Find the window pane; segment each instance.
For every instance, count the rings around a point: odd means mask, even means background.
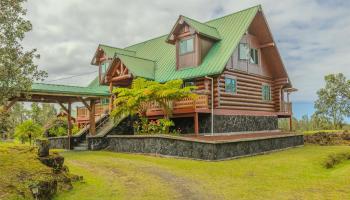
[[[194,49],[193,42],[193,38],[192,38],[185,40],[181,40],[180,43],[180,54],[184,54],[190,52],[192,52]]]
[[[180,41],[180,54],[182,54],[186,52],[186,42],[184,41]]]
[[[192,52],[193,50],[193,38],[186,40],[187,44],[187,52]]]
[[[251,63],[258,64],[258,50],[256,49],[251,49],[250,52],[250,61]]]
[[[225,92],[234,94],[235,92],[236,94],[236,80],[234,79],[229,78],[225,78]]]
[[[262,88],[262,96],[263,100],[271,100],[271,87],[268,85],[263,85]]]
[[[101,64],[101,68],[102,74],[105,74],[107,70],[109,63],[107,62],[105,62]]]
[[[248,44],[244,43],[240,43],[239,48],[239,59],[243,60],[247,60],[249,56],[249,49]]]

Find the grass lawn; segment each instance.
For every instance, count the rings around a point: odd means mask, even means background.
[[[198,199],[280,199],[350,199],[350,161],[344,162],[331,169],[324,168],[322,164],[329,154],[333,153],[350,151],[350,146],[306,146],[304,147],[287,150],[270,154],[227,161],[215,162],[195,161],[191,160],[167,158],[108,152],[62,152],[71,172],[84,176],[85,183],[76,183],[72,191],[61,193],[54,199],[58,200],[103,199]]]
[[[52,173],[52,169],[44,165],[36,158],[37,150],[33,148],[28,145],[24,145],[12,143],[5,143],[0,141],[0,199],[8,200],[17,199],[15,200],[24,199],[29,199],[32,195],[28,189],[30,185],[38,183],[40,181],[50,180],[53,179]]]

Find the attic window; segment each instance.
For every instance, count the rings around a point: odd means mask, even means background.
[[[242,60],[248,60],[249,56],[249,47],[247,43],[240,43],[239,46],[239,59]]]
[[[179,46],[179,51],[180,55],[181,55],[195,51],[194,50],[194,39],[192,38],[188,38],[190,39],[184,39],[180,41]]]

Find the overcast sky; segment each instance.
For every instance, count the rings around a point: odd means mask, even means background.
[[[42,58],[37,61],[40,68],[48,72],[49,76],[45,82],[50,83],[62,84],[87,85],[96,75],[97,68],[89,64],[97,47],[100,43],[118,47],[123,47],[168,33],[180,14],[202,21],[205,21],[225,15],[256,5],[261,4],[293,84],[299,91],[293,95],[293,101],[306,102],[313,101],[316,97],[316,90],[323,86],[323,78],[324,74],[342,72],[350,79],[350,16],[349,12],[350,6],[350,1],[346,0],[285,0],[281,1],[271,0],[178,0],[174,1],[156,0],[101,0],[97,1],[77,0],[29,0],[26,4],[28,11],[27,16],[33,24],[33,31],[27,34],[24,44],[26,48],[37,48]],[[61,79],[74,75],[81,75],[73,78]]]

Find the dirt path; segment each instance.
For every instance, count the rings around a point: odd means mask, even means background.
[[[218,199],[217,197],[207,192],[203,188],[201,183],[192,179],[180,176],[175,174],[169,170],[155,164],[147,162],[137,162],[126,159],[113,158],[102,155],[95,159],[83,156],[72,158],[66,155],[68,167],[73,167],[77,171],[87,171],[98,179],[106,184],[106,193],[110,193],[110,199],[177,199],[181,200],[184,199],[195,200]],[[89,179],[85,181],[89,184]]]

